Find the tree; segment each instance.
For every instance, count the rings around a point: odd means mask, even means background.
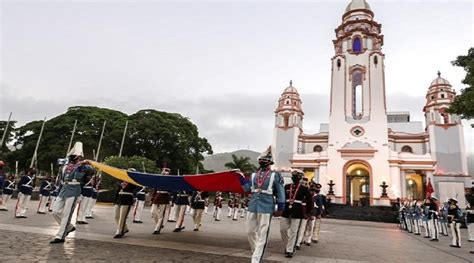
[[[146,110],[141,110],[129,117],[129,131],[124,148],[128,155],[135,155],[142,156],[155,161],[158,167],[162,167],[165,165],[171,169],[173,174],[177,174],[178,170],[182,174],[187,174],[194,173],[198,166],[200,171],[204,171],[201,162],[204,158],[203,153],[212,154],[212,148],[207,139],[199,137],[198,130],[196,126],[188,119],[177,113],[169,113],[148,109]]]
[[[156,174],[161,172],[162,170],[157,168],[154,161],[140,156],[123,157],[115,156],[110,156],[104,159],[104,163],[111,166],[118,168],[124,169],[128,169],[132,168],[139,172],[144,172],[144,166],[147,173],[152,173]],[[101,188],[106,189],[115,189],[117,184],[118,180],[108,174],[104,173],[102,177]]]
[[[467,85],[467,87],[461,90],[461,94],[456,96],[453,102],[448,110],[449,113],[453,113],[458,115],[464,119],[470,119],[474,118],[474,48],[471,47],[468,52],[467,56],[458,56],[456,60],[451,63],[455,66],[463,67],[466,72],[466,77],[462,81],[463,84]]]
[[[9,126],[3,142],[3,145],[1,145],[0,152],[0,159],[2,159],[4,154],[8,153],[10,151],[6,145],[11,144],[14,139],[16,121],[11,120],[8,126]],[[7,125],[7,121],[0,121],[0,141],[3,134]]]
[[[224,165],[226,167],[230,169],[240,169],[244,174],[248,174],[256,170],[257,168],[255,165],[250,163],[250,157],[239,157],[234,154],[232,154],[232,162],[229,162]]]

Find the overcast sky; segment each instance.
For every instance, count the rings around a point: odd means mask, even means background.
[[[332,43],[335,28],[341,23],[341,16],[349,1],[198,1],[30,1],[1,1],[0,119],[6,119],[10,111],[20,123],[38,119],[54,117],[73,105],[92,105],[116,109],[129,114],[147,108],[181,113],[196,123],[202,136],[207,137],[216,152],[246,149],[261,151],[271,143],[275,107],[280,94],[291,78],[303,101],[305,133],[317,133],[320,122],[327,122],[330,85],[330,59],[334,54]],[[461,81],[465,74],[462,69],[451,66],[450,62],[473,46],[473,17],[474,9],[472,1],[385,1],[369,0],[377,22],[382,23],[382,33],[386,36],[383,51],[386,55],[386,84],[388,107],[390,111],[411,110],[412,120],[423,120],[422,110],[427,89],[439,69],[444,78],[448,79],[458,91],[463,87]],[[466,126],[466,148],[472,152],[474,135]]]

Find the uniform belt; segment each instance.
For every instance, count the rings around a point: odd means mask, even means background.
[[[258,189],[252,189],[252,193],[258,193],[271,194],[274,192],[270,190]]]
[[[127,192],[121,191],[120,190],[119,195],[129,195],[133,196],[134,194],[130,192]]]
[[[82,188],[86,189],[90,189],[94,187],[91,186],[86,186]]]
[[[32,188],[32,186],[30,185],[24,184],[21,186],[26,187]]]
[[[180,195],[176,195],[179,197],[188,197],[188,195],[178,194]]]
[[[165,191],[156,191],[156,193],[169,194],[169,192]]]
[[[294,200],[293,203],[298,203],[299,204],[306,205],[306,203],[305,203],[300,200]],[[290,200],[286,200],[286,202],[290,203]]]
[[[72,181],[70,182],[65,182],[65,185],[80,185],[80,182],[74,181],[76,182]]]
[[[194,201],[197,202],[206,202],[203,200],[196,200],[198,201]]]

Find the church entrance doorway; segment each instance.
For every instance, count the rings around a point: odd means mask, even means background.
[[[370,206],[371,187],[370,182],[370,169],[366,164],[362,163],[353,163],[346,169],[346,204],[353,206]]]

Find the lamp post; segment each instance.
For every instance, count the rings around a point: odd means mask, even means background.
[[[330,180],[328,184],[329,186],[328,196],[329,195],[334,195],[334,193],[333,186],[336,184],[332,182],[334,181],[332,180]]]
[[[382,192],[381,197],[384,198],[388,197],[386,189],[388,186],[384,180],[382,183],[383,184],[379,186],[382,188]]]

